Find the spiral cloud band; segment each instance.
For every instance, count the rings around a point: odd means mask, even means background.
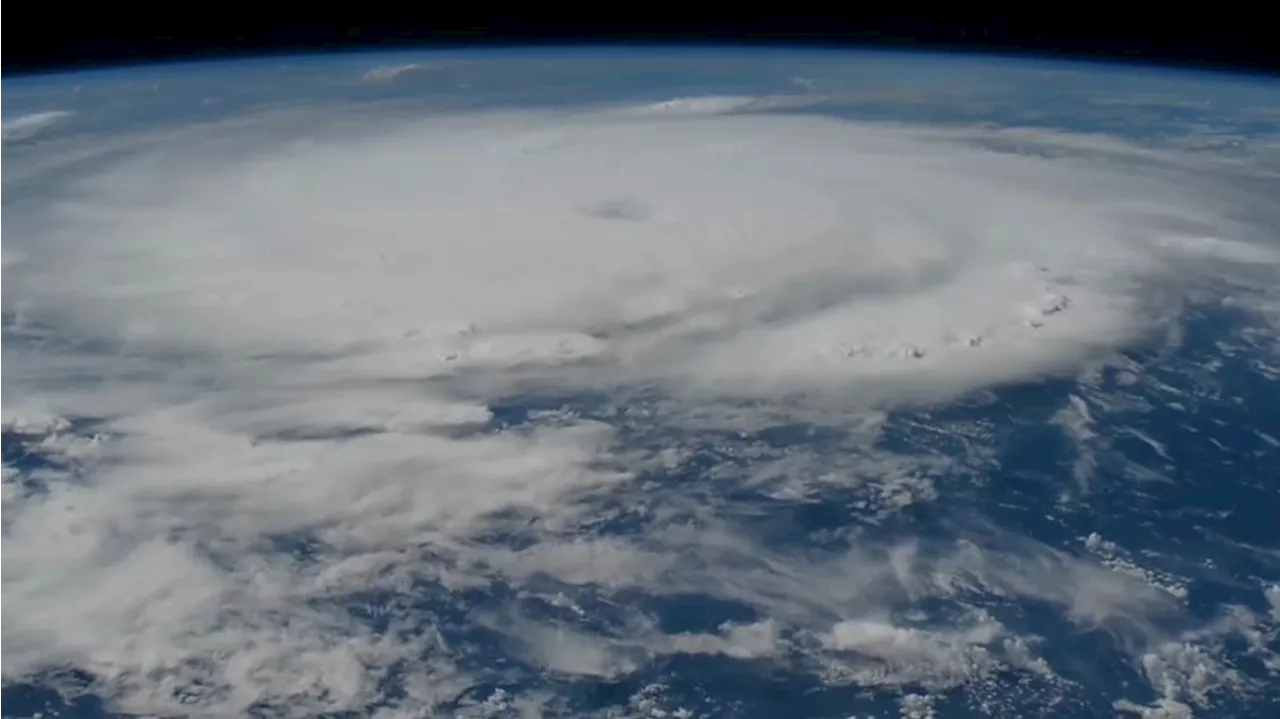
[[[857,389],[868,381],[963,390],[1071,363],[1150,328],[1142,293],[1167,272],[1162,255],[1184,238],[1134,223],[1153,219],[1212,224],[1194,211],[1194,189],[1019,155],[998,155],[965,147],[966,136],[871,127],[816,117],[681,112],[638,119],[617,112],[562,116],[495,115],[423,121],[368,137],[326,138],[301,147],[243,146],[226,156],[192,158],[188,142],[174,143],[82,183],[84,196],[56,208],[49,264],[35,263],[39,285],[80,304],[68,313],[120,336],[223,351],[321,352],[342,354],[340,370],[427,379],[473,368],[597,360],[607,380],[686,381],[728,392],[756,393],[762,385]]]
[[[817,484],[848,492],[886,523],[903,507],[928,502],[946,458],[897,455],[874,442],[884,415],[1041,377],[1077,375],[1130,345],[1173,342],[1187,289],[1226,282],[1257,289],[1260,316],[1273,319],[1263,280],[1280,266],[1280,251],[1242,201],[1251,171],[1228,160],[1040,131],[874,124],[804,113],[750,97],[706,97],[639,106],[378,114],[318,106],[157,133],[67,142],[62,163],[6,157],[6,228],[4,300],[15,334],[5,345],[6,424],[66,459],[38,489],[5,483],[5,679],[72,665],[90,674],[114,708],[141,713],[240,715],[267,707],[285,714],[378,709],[388,716],[554,710],[576,680],[638,676],[666,656],[709,655],[786,667],[824,685],[940,689],[1019,674],[1049,693],[1069,690],[1033,636],[961,600],[971,592],[1032,598],[1077,628],[1102,630],[1144,670],[1168,707],[1216,686],[1248,692],[1249,680],[1219,665],[1197,641],[1275,630],[1261,615],[1199,625],[1172,592],[1025,538],[1000,535],[999,552],[971,525],[940,544],[890,532],[877,542],[810,551],[754,533],[748,511],[703,500],[727,479],[723,466],[673,487],[660,482],[696,465],[704,442],[800,423],[842,436],[839,458],[800,446],[739,465],[733,482],[791,512]],[[710,627],[667,626],[662,604],[698,596],[736,610]],[[954,607],[944,622],[906,624],[897,609],[936,601]],[[514,698],[497,689],[515,669],[542,677],[541,693]],[[545,409],[511,419],[521,397],[544,397]],[[509,668],[486,666],[476,647],[498,647]],[[1228,196],[1216,189],[1235,173],[1242,189]],[[1177,673],[1199,660],[1201,685]],[[500,588],[480,605],[472,593]]]

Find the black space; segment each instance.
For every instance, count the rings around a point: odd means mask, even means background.
[[[186,4],[169,5],[101,3],[84,10],[58,2],[39,6],[28,4],[11,15],[2,55],[5,75],[184,59],[208,59],[251,55],[388,48],[581,43],[733,43],[838,47],[885,47],[1015,53],[1280,74],[1280,47],[1260,4],[1253,14],[1169,12],[1171,5],[1118,19],[1098,12],[1064,11],[1040,4],[1023,17],[984,17],[953,15],[902,17],[858,11],[826,15],[700,19],[687,13],[637,19],[632,3],[602,7],[625,19],[596,20],[579,13],[556,13],[535,3],[536,14],[462,17],[452,8],[438,12],[406,10],[406,4],[344,3],[327,18],[306,9],[272,18],[271,11],[287,7]],[[741,10],[747,6],[735,3],[724,8]],[[1116,15],[1135,8],[1112,8]]]

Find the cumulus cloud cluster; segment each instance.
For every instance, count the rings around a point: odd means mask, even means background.
[[[5,678],[74,665],[100,678],[99,690],[124,711],[238,714],[268,705],[300,713],[376,707],[409,712],[446,706],[488,678],[449,627],[480,627],[518,663],[559,676],[616,676],[673,653],[804,661],[834,681],[941,687],[992,673],[1053,674],[1029,642],[994,618],[959,609],[958,597],[974,590],[1041,601],[1080,627],[1101,628],[1139,650],[1169,639],[1166,618],[1182,611],[1173,597],[1087,561],[1011,538],[998,552],[963,541],[922,550],[913,540],[825,557],[766,548],[689,493],[653,497],[653,477],[684,467],[694,451],[678,437],[653,450],[630,446],[620,435],[669,427],[736,432],[803,414],[856,436],[888,408],[946,400],[997,385],[1066,372],[1159,330],[1179,309],[1178,284],[1278,262],[1275,248],[1254,245],[1240,216],[1203,193],[1183,161],[1093,150],[1060,156],[991,150],[992,130],[863,124],[809,114],[751,114],[752,98],[694,98],[636,108],[383,117],[356,124],[348,112],[311,111],[308,136],[299,139],[293,114],[187,129],[159,141],[140,141],[84,173],[41,166],[38,184],[18,168],[7,191],[6,258],[5,422],[36,416],[92,419],[92,437],[63,421],[11,429],[66,459],[46,482],[5,486]],[[685,632],[662,627],[625,597],[706,597],[741,608],[741,618]],[[527,395],[611,397],[599,416],[550,412],[525,423],[503,423],[499,407]],[[954,603],[955,615],[906,621],[896,610],[927,599]],[[867,456],[867,476],[909,475],[920,495],[920,469],[893,470],[891,457]],[[795,457],[766,465],[812,484],[820,469]],[[511,602],[468,611],[469,593],[506,587]],[[636,521],[645,531],[631,536],[598,530],[612,521]],[[1061,137],[1022,135],[1017,142],[1061,148]]]

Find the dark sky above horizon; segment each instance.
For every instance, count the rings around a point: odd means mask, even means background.
[[[1237,16],[1230,19],[1162,14],[1158,23],[1077,15],[1070,17],[892,17],[859,11],[840,15],[706,20],[687,17],[596,21],[581,15],[561,19],[542,12],[537,18],[464,16],[453,13],[390,12],[375,20],[358,12],[273,19],[229,11],[214,17],[174,13],[163,14],[114,6],[79,14],[83,22],[67,24],[63,8],[33,9],[12,27],[3,54],[4,74],[83,68],[197,58],[207,59],[276,53],[323,52],[356,49],[581,43],[734,43],[850,47],[886,47],[1022,53],[1040,56],[1085,58],[1270,73],[1280,72],[1280,51],[1262,29],[1270,26]]]

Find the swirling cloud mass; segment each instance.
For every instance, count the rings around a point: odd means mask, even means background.
[[[4,501],[5,679],[71,666],[95,676],[95,690],[122,712],[225,715],[379,711],[387,715],[573,711],[573,688],[584,681],[621,680],[682,656],[711,656],[811,677],[819,685],[942,690],[1010,677],[1051,697],[1072,683],[1034,635],[964,597],[1025,597],[1081,631],[1100,629],[1166,692],[1138,708],[1195,706],[1195,691],[1250,691],[1252,679],[1208,659],[1199,684],[1175,675],[1222,637],[1275,631],[1264,614],[1193,623],[1177,596],[1090,558],[972,524],[932,539],[891,528],[904,507],[927,504],[953,463],[942,455],[896,452],[875,440],[887,412],[939,404],[1021,381],[1069,376],[1176,329],[1188,288],[1272,278],[1280,257],[1263,217],[1244,212],[1257,168],[1234,161],[1057,133],[857,122],[736,98],[682,98],[654,105],[362,115],[348,107],[255,112],[231,121],[110,139],[111,152],[21,174],[23,157],[7,158],[4,268],[6,426],[61,459],[31,479],[6,478]],[[884,527],[874,539],[845,533],[806,547],[770,536],[758,507],[776,519],[811,507],[819,489],[845,498],[849,524]],[[838,451],[797,443],[782,452],[741,438],[799,425],[834,438]],[[698,605],[715,623],[673,623],[668,607]],[[513,677],[536,677],[535,690],[516,696]],[[1246,178],[1225,194],[1222,178]]]

